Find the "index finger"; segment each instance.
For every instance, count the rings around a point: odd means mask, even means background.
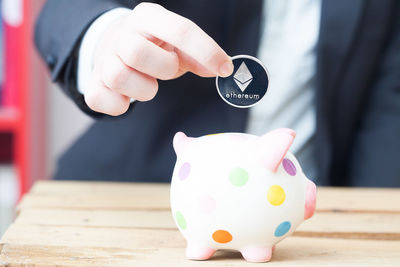
[[[172,45],[182,51],[208,70],[216,75],[224,77],[231,75],[233,71],[233,65],[231,59],[217,43],[198,26],[190,20],[168,10],[157,4],[140,4],[134,10],[135,16],[131,16],[133,24],[136,30],[145,34],[151,35],[159,39]]]

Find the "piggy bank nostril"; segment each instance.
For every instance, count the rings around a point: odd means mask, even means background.
[[[306,193],[305,210],[304,215],[304,219],[308,219],[312,217],[314,213],[316,204],[316,186],[312,181],[308,180],[307,188]]]

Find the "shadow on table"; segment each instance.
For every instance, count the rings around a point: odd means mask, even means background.
[[[300,248],[291,247],[287,247],[279,249],[278,245],[272,256],[271,262],[275,262],[286,261],[284,262],[293,261],[297,262],[302,261],[309,261],[316,258],[319,260],[323,259],[324,257],[329,258],[336,252],[328,252],[325,250],[319,251],[321,250],[316,250],[309,246],[309,250],[304,247]],[[210,260],[211,261],[239,260],[244,260],[240,252],[233,250],[218,250]]]

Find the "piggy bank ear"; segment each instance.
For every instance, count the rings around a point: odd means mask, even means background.
[[[280,128],[282,129],[277,129],[270,132],[261,137],[259,141],[261,150],[261,157],[264,165],[266,163],[267,168],[273,172],[276,172],[279,166],[290,147],[294,140],[296,134],[294,130],[286,128]]]
[[[176,154],[177,154],[186,146],[189,141],[190,138],[186,136],[183,132],[177,132],[174,137],[173,140],[173,146]]]

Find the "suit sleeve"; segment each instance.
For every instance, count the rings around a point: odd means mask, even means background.
[[[86,30],[95,19],[105,12],[118,7],[122,7],[133,8],[137,3],[136,1],[110,0],[48,0],[45,4],[40,14],[36,23],[34,40],[39,53],[47,65],[51,73],[51,77],[53,81],[58,83],[66,94],[77,104],[80,109],[89,115],[95,117],[105,116],[104,115],[93,111],[87,106],[82,95],[77,91],[77,68],[79,45]]]
[[[386,48],[383,52],[373,84],[368,103],[364,112],[362,121],[353,147],[350,173],[351,185],[356,186],[375,186],[400,187],[400,77],[400,3],[398,3],[393,22],[390,36],[387,43]]]

